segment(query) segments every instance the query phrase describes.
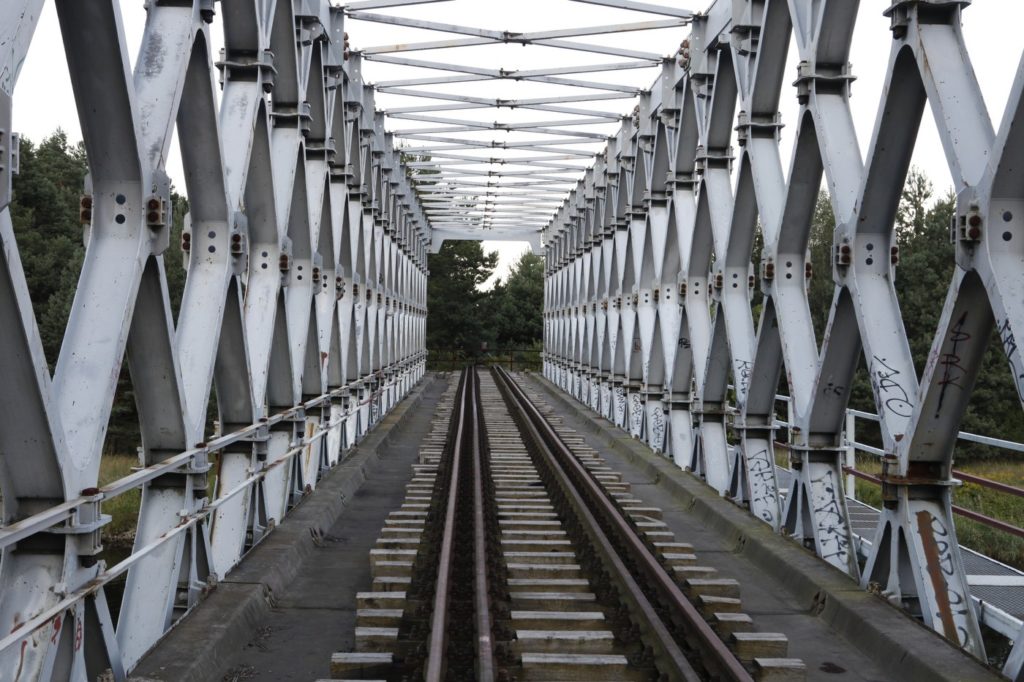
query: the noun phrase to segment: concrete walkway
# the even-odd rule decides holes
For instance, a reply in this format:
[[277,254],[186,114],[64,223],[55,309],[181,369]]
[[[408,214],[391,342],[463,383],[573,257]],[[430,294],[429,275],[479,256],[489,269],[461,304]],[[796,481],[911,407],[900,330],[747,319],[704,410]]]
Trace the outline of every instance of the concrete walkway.
[[253,639],[235,653],[223,675],[214,679],[266,682],[329,678],[330,653],[354,649],[356,592],[371,589],[369,554],[389,513],[402,504],[420,443],[429,430],[437,400],[446,384],[439,380],[428,387],[420,403],[391,437],[387,449],[367,474],[367,479],[343,513],[324,535],[322,546],[303,562],[298,578],[276,599],[270,617],[262,622]]
[[[369,553],[389,512],[401,505],[421,439],[427,434],[438,401],[448,380],[428,373],[423,384],[359,445],[340,466],[323,479],[314,494],[293,511],[275,532],[249,554],[235,571],[142,661],[131,677],[134,682],[153,680],[219,682],[309,680],[329,677],[330,654],[354,648],[355,593],[371,588]],[[257,604],[250,604],[254,592],[264,595]],[[242,635],[221,633],[225,627],[241,631]],[[274,566],[266,576],[265,566]]]

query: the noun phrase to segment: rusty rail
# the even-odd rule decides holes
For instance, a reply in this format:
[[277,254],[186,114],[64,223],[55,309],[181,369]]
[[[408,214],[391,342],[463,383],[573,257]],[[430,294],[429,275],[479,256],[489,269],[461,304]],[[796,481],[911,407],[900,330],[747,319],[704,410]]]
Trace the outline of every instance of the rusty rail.
[[483,504],[483,483],[481,470],[480,421],[478,378],[474,368],[468,366],[462,373],[458,398],[458,410],[452,446],[452,465],[433,603],[424,679],[428,682],[440,682],[447,677],[446,663],[448,659],[449,609],[452,584],[453,551],[457,527],[456,518],[459,511],[460,478],[467,473],[463,469],[464,464],[472,466],[473,506],[474,579],[475,648],[477,667],[477,679],[483,682],[493,682],[495,677],[492,632],[486,564],[486,541]]
[[489,597],[490,591],[488,583],[486,527],[485,520],[481,442],[481,427],[482,419],[479,395],[479,376],[474,368],[470,372],[470,382],[473,388],[472,402],[473,428],[472,447],[473,485],[474,596],[476,629],[475,643],[477,667],[477,679],[481,682],[492,682],[495,678],[495,671],[492,622]]
[[1024,489],[968,473],[957,469],[953,469],[952,473],[954,477],[963,481],[971,483],[1002,493],[1018,497],[1024,497]]
[[[647,644],[652,645],[660,671],[673,680],[698,680],[702,679],[672,633],[679,627],[686,644],[697,652],[696,659],[712,679],[752,682],[753,678],[690,602],[632,527],[627,519],[592,476],[574,456],[552,427],[505,370],[492,366],[492,372],[523,435],[533,442],[541,461],[553,475],[574,508],[599,554],[603,556],[610,575],[618,584],[636,619]],[[648,595],[640,586],[640,581],[650,585],[657,601],[675,622],[666,624]],[[602,525],[602,520],[614,538],[627,550],[620,554]],[[627,569],[624,553],[637,567],[640,575],[635,576]]]
[[460,382],[457,423],[453,445],[453,459],[442,541],[438,564],[437,580],[434,597],[425,678],[429,682],[439,682],[444,678],[447,643],[449,592],[450,579],[452,567],[452,551],[454,543],[455,519],[458,495],[457,495],[463,447],[467,424],[467,401],[472,371],[464,368]]

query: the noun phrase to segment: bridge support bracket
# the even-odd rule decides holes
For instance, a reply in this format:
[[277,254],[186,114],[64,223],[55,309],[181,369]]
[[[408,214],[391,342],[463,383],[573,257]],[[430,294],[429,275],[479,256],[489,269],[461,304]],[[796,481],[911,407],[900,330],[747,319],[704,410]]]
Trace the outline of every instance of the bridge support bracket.
[[882,476],[883,506],[861,581],[862,586],[922,619],[925,624],[970,653],[984,660],[985,652],[978,616],[972,599],[956,533],[952,510],[952,490],[961,483],[955,479],[924,475],[930,472],[931,466],[908,467],[910,471],[901,473],[896,456],[889,455],[884,458]]
[[856,579],[861,578],[854,541],[850,525],[845,493],[842,487],[842,467],[845,450],[837,446],[811,446],[798,442],[790,445],[790,459],[793,476],[783,510],[782,531],[816,551],[818,556]]

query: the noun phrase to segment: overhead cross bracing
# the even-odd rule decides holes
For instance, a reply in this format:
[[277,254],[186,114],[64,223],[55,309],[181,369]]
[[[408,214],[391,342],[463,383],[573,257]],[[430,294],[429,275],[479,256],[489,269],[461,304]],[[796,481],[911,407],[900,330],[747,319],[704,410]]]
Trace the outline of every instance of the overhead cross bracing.
[[[650,90],[664,64],[673,62],[680,48],[680,29],[691,21],[691,10],[630,0],[558,0],[554,2],[482,3],[475,0],[370,0],[345,4],[347,26],[363,81],[373,86],[376,104],[408,165],[432,231],[431,248],[436,250],[446,238],[527,241],[539,252],[547,229],[558,222],[557,213],[567,209],[570,191],[593,182],[595,166],[603,164],[609,140],[632,122],[632,112],[639,98]],[[368,45],[369,36],[380,35],[385,44]],[[470,18],[479,25],[463,25]]]

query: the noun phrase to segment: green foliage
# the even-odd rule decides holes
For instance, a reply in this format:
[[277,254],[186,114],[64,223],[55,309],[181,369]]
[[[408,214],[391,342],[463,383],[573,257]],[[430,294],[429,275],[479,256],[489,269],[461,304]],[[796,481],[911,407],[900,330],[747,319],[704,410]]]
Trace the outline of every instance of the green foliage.
[[[900,249],[900,259],[895,284],[905,328],[917,371],[920,377],[932,346],[954,267],[954,247],[949,240],[949,225],[955,213],[956,197],[951,190],[929,205],[934,195],[932,184],[920,169],[912,168],[907,179],[896,218],[896,233]],[[997,336],[993,330],[989,345],[961,430],[1018,441],[1024,440],[1024,424],[1020,418],[1020,402]],[[993,449],[961,441],[958,445],[956,456],[958,461],[1004,455]]]
[[[908,340],[919,377],[931,349],[954,266],[954,248],[949,239],[949,225],[955,211],[956,196],[950,191],[936,199],[932,183],[920,169],[912,168],[908,174],[895,220],[895,242],[900,248],[900,261],[895,270],[895,287]],[[1024,442],[1024,420],[1020,420],[1020,402],[997,337],[994,333],[960,430]],[[835,223],[828,195],[822,190],[815,208],[808,246],[814,274],[808,291],[811,314],[819,343],[827,326],[834,290],[832,275],[832,254]],[[875,412],[874,400],[862,356],[852,389],[850,407]],[[961,442],[956,454],[958,460],[1000,456],[993,448]],[[875,424],[858,422],[858,441],[880,446],[880,435]]]
[[901,307],[901,312],[918,375],[922,373],[937,328],[946,290],[952,276],[954,265],[954,252],[948,236],[948,226],[955,207],[955,196],[950,192],[927,208],[933,194],[931,182],[916,168],[912,168],[908,176],[896,217],[896,236],[900,251],[900,263],[896,270],[895,286]]
[[500,290],[496,287],[492,293],[497,300],[495,328],[498,344],[504,347],[527,347],[543,337],[543,320],[540,312],[543,306],[544,286],[543,282],[544,270],[543,259],[527,250],[513,266],[504,285]]
[[80,198],[87,169],[84,146],[71,147],[64,132],[59,130],[36,146],[26,138],[21,141],[20,173],[13,178],[14,197],[10,209],[15,235],[43,344],[44,352],[51,369],[55,366],[81,267],[84,250],[78,212]]
[[[820,191],[818,196],[808,237],[808,258],[813,270],[808,289],[808,302],[812,323],[819,346],[822,344],[828,324],[835,291],[835,283],[833,277],[833,262],[835,219],[829,195],[824,191]],[[862,356],[851,388],[850,407],[867,411],[874,411],[874,399]],[[858,438],[863,435],[867,437],[867,442],[874,442],[873,438],[874,434],[858,434]]]
[[[22,140],[20,150],[20,173],[13,178],[13,197],[10,210],[19,253],[37,320],[44,353],[51,371],[55,368],[76,290],[84,256],[83,232],[79,220],[79,202],[88,168],[84,145],[71,146],[64,131],[58,130],[37,145],[26,139]],[[126,361],[121,371],[107,435],[106,451],[133,453],[139,442],[138,418]],[[166,267],[172,310],[176,316],[184,286],[184,275],[178,250],[187,200],[172,191],[173,217],[171,244]]]
[[813,272],[808,292],[810,313],[819,346],[826,328],[834,292],[833,269],[833,238],[835,227],[835,220],[828,194],[822,190],[817,199],[808,240],[808,249]]
[[490,308],[488,293],[478,289],[493,273],[498,261],[497,252],[484,253],[480,241],[445,241],[438,253],[429,255],[427,346],[431,349],[458,349],[470,355],[478,354],[484,342],[494,343],[494,326],[487,314]]
[[[485,361],[484,343],[488,351],[501,350],[503,355],[495,356],[503,361],[525,363],[536,360],[537,353],[531,351],[540,347],[543,331],[544,262],[542,258],[530,252],[524,253],[513,266],[505,282],[498,280],[490,290],[484,291],[479,288],[492,274],[497,263],[497,251],[485,255],[479,242],[446,241],[438,254],[431,255],[429,259],[427,345],[436,360],[449,365],[459,359]],[[532,352],[509,355],[513,350],[525,350]]]
[[[129,549],[134,539],[141,497],[141,489],[134,489],[104,501],[103,512],[111,515],[111,521],[104,529],[104,544]],[[138,465],[138,458],[115,454],[108,454],[101,457],[98,485],[104,486],[132,473],[132,468]]]

